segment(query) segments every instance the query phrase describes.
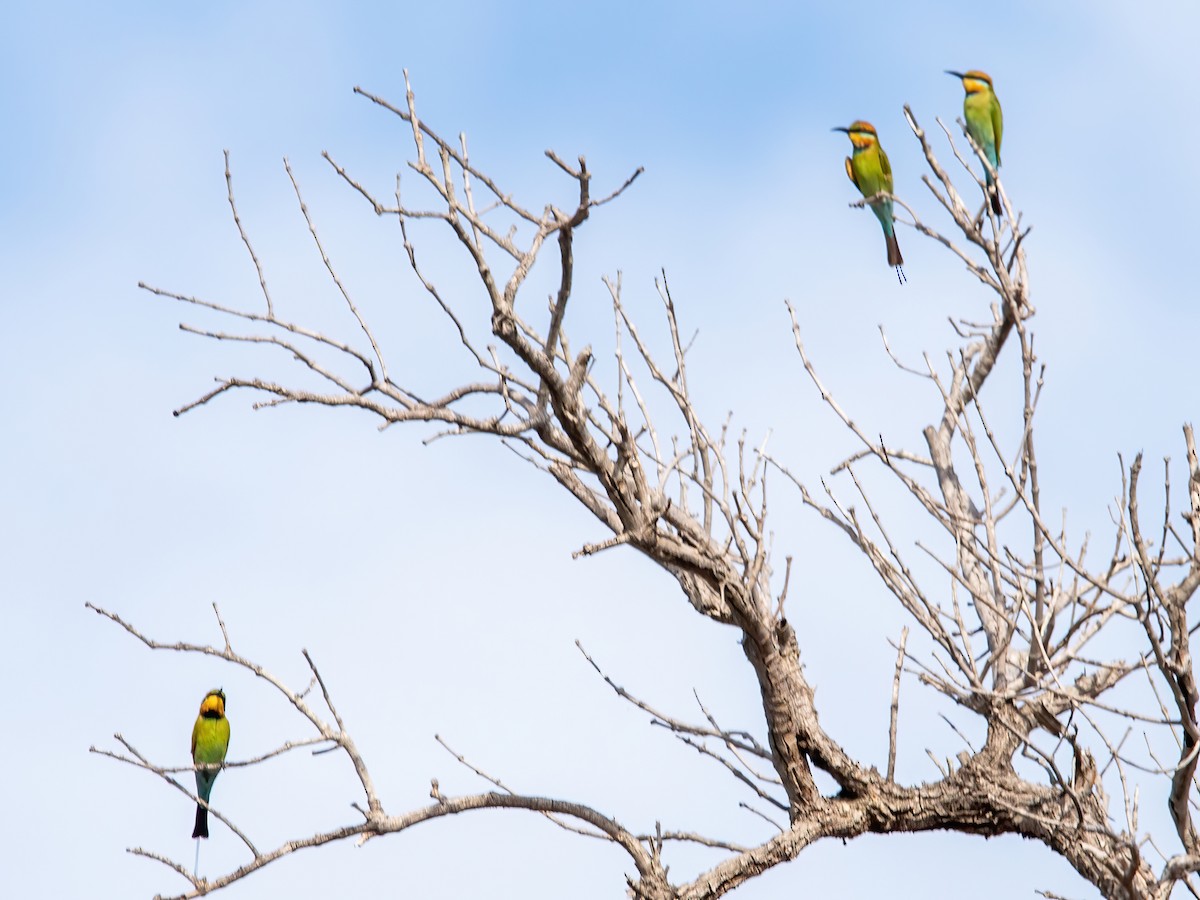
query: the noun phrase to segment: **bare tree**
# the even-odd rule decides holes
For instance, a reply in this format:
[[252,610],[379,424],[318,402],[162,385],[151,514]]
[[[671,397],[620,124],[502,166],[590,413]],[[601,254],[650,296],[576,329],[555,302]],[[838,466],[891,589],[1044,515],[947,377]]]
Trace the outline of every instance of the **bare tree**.
[[[569,800],[523,795],[454,754],[493,787],[487,793],[447,797],[433,781],[430,805],[401,813],[388,810],[312,659],[312,682],[298,691],[235,651],[222,621],[223,647],[154,640],[113,612],[92,607],[150,647],[218,657],[268,680],[308,723],[307,735],[241,765],[260,764],[297,747],[316,745],[346,755],[362,788],[356,821],[261,851],[215,808],[211,811],[242,839],[250,856],[240,868],[208,881],[151,849],[131,851],[161,861],[191,883],[183,898],[223,888],[300,849],[351,838],[366,840],[444,816],[497,807],[537,811],[567,829],[614,842],[629,855],[628,894],[649,900],[717,898],[824,838],[938,830],[987,835],[1016,834],[1042,842],[1109,898],[1166,898],[1179,883],[1198,897],[1190,877],[1200,866],[1196,826],[1197,696],[1186,604],[1200,586],[1200,470],[1192,427],[1183,428],[1189,471],[1182,526],[1171,513],[1169,473],[1164,484],[1165,513],[1150,535],[1139,511],[1142,457],[1122,469],[1110,551],[1092,561],[1088,539],[1072,539],[1042,511],[1034,426],[1044,373],[1035,357],[1024,229],[1001,185],[1004,215],[969,210],[910,110],[904,111],[930,169],[922,180],[956,227],[954,240],[925,223],[901,200],[916,230],[946,247],[995,297],[989,322],[954,322],[958,345],[943,363],[895,364],[924,381],[942,408],[912,447],[886,446],[842,408],[805,351],[795,310],[791,314],[797,351],[812,383],[862,449],[832,469],[849,501],[826,482],[815,492],[776,460],[699,417],[688,383],[687,348],[665,276],[658,284],[671,349],[659,359],[624,307],[620,278],[608,282],[616,328],[615,384],[600,384],[589,345],[573,350],[563,320],[574,286],[574,236],[596,209],[619,196],[641,172],[598,197],[586,162],[545,154],[578,191],[573,207],[529,210],[469,159],[466,140],[446,141],[418,116],[410,88],[403,107],[355,90],[411,127],[413,173],[437,201],[428,209],[408,206],[397,179],[394,197],[381,200],[326,153],[330,167],[379,214],[399,223],[409,264],[427,294],[456,328],[468,372],[435,397],[423,397],[390,377],[386,352],[328,259],[293,174],[286,168],[313,240],[361,333],[352,339],[331,336],[279,316],[237,209],[227,160],[228,199],[241,236],[259,272],[264,303],[253,311],[144,285],[153,294],[224,315],[235,330],[180,327],[207,338],[272,345],[289,353],[303,373],[295,385],[251,377],[227,377],[176,415],[238,390],[256,394],[256,406],[302,403],[360,408],[387,425],[411,421],[437,424],[449,434],[488,433],[554,480],[601,522],[607,537],[580,549],[583,556],[627,544],[670,573],[697,614],[737,629],[762,699],[762,729],[729,729],[703,708],[702,721],[684,721],[627,692],[587,658],[616,693],[736,778],[746,791],[745,807],[777,825],[775,836],[752,847],[692,832],[634,833],[609,814]],[[823,727],[801,664],[801,642],[785,615],[790,558],[774,595],[765,485],[772,469],[795,487],[806,505],[848,538],[910,617],[921,641],[898,641],[886,774],[854,758]],[[936,780],[911,786],[895,780],[900,678],[903,670],[980,720],[987,740],[937,764]],[[490,302],[493,346],[479,346],[455,304],[424,269],[408,228],[420,218],[445,223],[469,259]],[[905,557],[914,542],[873,505],[867,477],[895,480],[939,537],[936,546],[917,545],[941,574],[920,578]],[[1002,353],[1021,357],[1020,390],[993,403],[1021,424],[1014,436],[993,425],[980,395]],[[1175,834],[1141,832],[1130,771],[1160,783]],[[724,851],[722,861],[686,884],[669,880],[667,857],[674,842],[694,842]],[[546,243],[557,243],[558,289],[544,311],[520,293]],[[154,764],[118,735],[123,749],[96,751],[154,772],[196,800],[173,776],[191,770]],[[955,157],[983,193],[983,182],[967,162],[988,163],[965,135],[965,156],[942,125]],[[1123,748],[1132,728],[1146,735],[1144,752]],[[819,788],[818,772],[837,783],[834,793]]]

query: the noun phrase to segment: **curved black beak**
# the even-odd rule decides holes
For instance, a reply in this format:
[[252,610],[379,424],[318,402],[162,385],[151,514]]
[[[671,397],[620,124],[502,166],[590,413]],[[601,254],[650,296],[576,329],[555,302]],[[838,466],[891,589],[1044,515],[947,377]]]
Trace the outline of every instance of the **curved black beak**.
[[849,134],[851,130],[847,127],[842,127],[838,126],[840,127],[835,127],[830,130],[836,132],[840,132]]
[[962,73],[952,70],[944,70],[945,73],[956,77],[961,80],[966,76]]

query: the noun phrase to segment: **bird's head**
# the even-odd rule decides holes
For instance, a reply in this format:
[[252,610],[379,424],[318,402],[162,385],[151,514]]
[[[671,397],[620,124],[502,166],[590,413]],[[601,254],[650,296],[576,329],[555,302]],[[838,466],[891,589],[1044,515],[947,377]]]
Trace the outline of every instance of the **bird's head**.
[[853,146],[857,149],[865,148],[878,143],[877,132],[873,125],[863,120],[857,120],[847,127],[836,127],[831,130],[846,133],[849,137]]
[[979,70],[969,70],[965,72],[959,72],[951,70],[944,70],[949,74],[960,79],[967,94],[971,94],[992,91],[992,80],[989,75]]
[[209,691],[205,696],[200,706],[200,715],[209,718],[222,718],[225,714],[225,708],[226,698],[222,689],[215,689]]

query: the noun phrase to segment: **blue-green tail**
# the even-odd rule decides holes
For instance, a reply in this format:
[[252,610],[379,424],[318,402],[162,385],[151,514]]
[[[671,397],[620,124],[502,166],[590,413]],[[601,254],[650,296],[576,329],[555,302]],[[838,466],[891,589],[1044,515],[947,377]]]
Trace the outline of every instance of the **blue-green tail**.
[[[196,770],[196,777],[197,794],[205,803],[209,802],[217,773],[216,769],[210,770]],[[204,806],[197,803],[194,828],[192,838],[209,838],[208,821],[208,809]]]
[[889,200],[872,204],[871,207],[880,222],[884,233],[887,246],[888,264],[896,268],[898,276],[903,283],[904,279],[902,271],[903,260],[894,231],[893,203]]
[[[994,184],[994,180],[990,171],[985,171],[985,177],[988,197],[989,197],[993,213],[998,216],[1001,214],[1001,206],[997,190]],[[999,169],[999,159],[994,144],[990,142],[983,142],[981,147],[993,169]]]

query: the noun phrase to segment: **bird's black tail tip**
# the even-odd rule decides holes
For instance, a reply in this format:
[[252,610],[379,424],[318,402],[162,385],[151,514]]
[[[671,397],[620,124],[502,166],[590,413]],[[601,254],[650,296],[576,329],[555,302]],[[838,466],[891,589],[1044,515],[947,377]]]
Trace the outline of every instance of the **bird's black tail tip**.
[[192,836],[194,838],[209,838],[207,809],[197,805],[194,829]]

